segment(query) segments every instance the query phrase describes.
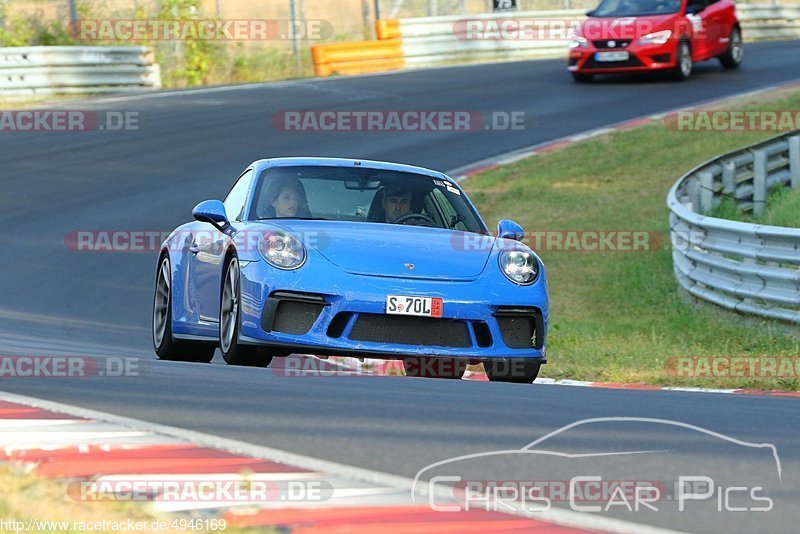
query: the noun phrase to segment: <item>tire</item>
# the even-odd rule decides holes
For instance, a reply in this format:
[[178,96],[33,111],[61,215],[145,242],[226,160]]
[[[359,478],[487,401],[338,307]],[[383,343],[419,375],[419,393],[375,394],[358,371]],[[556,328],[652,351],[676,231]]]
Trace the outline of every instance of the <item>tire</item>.
[[160,360],[208,363],[213,359],[215,348],[214,344],[177,340],[172,337],[172,286],[170,262],[168,255],[163,255],[158,264],[154,297],[152,329],[154,349]]
[[241,300],[240,271],[237,256],[228,256],[224,273],[220,306],[219,336],[220,350],[225,362],[230,365],[235,365],[259,367],[266,367],[270,364],[272,357],[265,348],[240,344],[238,339],[241,322],[240,304]]
[[407,376],[429,378],[454,379],[462,379],[467,366],[467,360],[449,358],[423,357],[408,357],[403,359],[403,363],[406,375]]
[[577,83],[590,83],[594,80],[594,75],[590,74],[575,72],[571,72],[573,80]]
[[688,42],[684,40],[679,42],[676,51],[676,65],[672,71],[672,78],[678,81],[683,81],[688,80],[691,75],[693,66],[690,47]]
[[518,359],[493,360],[495,359],[483,361],[486,374],[490,381],[497,382],[524,383],[529,384],[534,382],[538,375],[541,364],[537,361],[528,358]]
[[740,27],[734,27],[731,31],[728,51],[717,57],[724,69],[734,69],[738,68],[742,61],[744,52]]

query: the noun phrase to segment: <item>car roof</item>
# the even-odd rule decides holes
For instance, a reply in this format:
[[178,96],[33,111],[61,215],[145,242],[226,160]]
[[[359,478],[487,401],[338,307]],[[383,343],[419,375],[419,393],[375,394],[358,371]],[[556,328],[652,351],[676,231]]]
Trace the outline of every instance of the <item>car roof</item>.
[[324,157],[284,157],[259,160],[253,164],[261,168],[289,166],[324,166],[366,168],[382,170],[405,172],[420,174],[439,179],[444,178],[451,182],[455,182],[444,173],[422,167],[397,163],[370,160]]

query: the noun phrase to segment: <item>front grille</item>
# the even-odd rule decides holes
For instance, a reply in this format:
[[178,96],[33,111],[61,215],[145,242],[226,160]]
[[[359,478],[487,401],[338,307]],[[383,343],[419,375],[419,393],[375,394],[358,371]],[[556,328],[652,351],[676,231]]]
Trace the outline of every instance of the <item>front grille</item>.
[[422,317],[412,317],[372,314],[359,314],[349,336],[351,340],[381,343],[467,348],[472,346],[467,323],[464,321],[452,319],[438,319]]
[[[630,44],[632,40],[616,40],[613,39],[609,40],[596,40],[591,42],[596,48],[601,49],[608,49],[610,50],[623,49],[627,48]],[[614,42],[614,46],[610,46],[610,42]]]
[[586,69],[598,69],[621,68],[640,67],[644,65],[639,59],[634,56],[630,56],[628,60],[624,61],[608,62],[597,62],[593,56],[588,59],[583,68]]
[[313,326],[323,309],[328,304],[323,297],[316,295],[280,291],[274,293],[267,299],[262,316],[262,329],[267,332],[275,332],[298,335],[306,334]]

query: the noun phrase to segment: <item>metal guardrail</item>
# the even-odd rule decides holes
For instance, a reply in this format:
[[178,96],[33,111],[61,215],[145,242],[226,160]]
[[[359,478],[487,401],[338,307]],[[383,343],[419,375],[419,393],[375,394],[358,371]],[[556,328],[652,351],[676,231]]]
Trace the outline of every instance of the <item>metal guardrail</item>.
[[0,47],[0,97],[20,97],[66,93],[91,93],[133,91],[161,88],[160,67],[155,62],[152,47],[90,47],[68,46]]
[[[458,33],[467,21],[499,21],[505,19],[528,21],[563,21],[570,26],[586,18],[584,9],[562,9],[544,11],[504,12],[470,15],[379,20],[376,24],[377,41],[321,45],[313,47],[316,70],[319,77],[334,74],[351,74],[474,61],[501,61],[566,56],[567,50],[566,37],[553,39],[472,39]],[[745,40],[788,39],[800,38],[800,6],[787,6],[764,4],[746,4],[737,7]],[[387,39],[400,46],[384,46]],[[325,58],[336,55],[336,60]]]
[[800,324],[800,228],[786,228],[719,219],[703,215],[726,197],[734,199],[740,207],[758,213],[763,211],[768,189],[779,186],[800,187],[800,130],[720,156],[695,168],[678,180],[669,191],[667,202],[670,212],[670,227],[674,272],[681,287],[695,297],[737,312]]

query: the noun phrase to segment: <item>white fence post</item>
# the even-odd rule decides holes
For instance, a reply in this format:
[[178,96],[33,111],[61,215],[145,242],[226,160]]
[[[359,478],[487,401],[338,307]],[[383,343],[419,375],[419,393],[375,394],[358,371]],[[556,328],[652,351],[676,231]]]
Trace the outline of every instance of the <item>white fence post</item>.
[[754,157],[753,166],[754,173],[753,182],[753,211],[754,215],[758,215],[762,214],[765,208],[767,193],[767,154],[765,150],[761,149],[753,150]]
[[734,160],[729,160],[722,163],[722,174],[723,194],[732,195],[735,193],[736,183],[736,165]]
[[698,213],[704,213],[710,210],[713,206],[713,174],[709,171],[699,173],[699,200]]
[[800,187],[800,135],[792,137],[788,139],[789,145],[790,165],[791,179],[791,187],[796,188]]

